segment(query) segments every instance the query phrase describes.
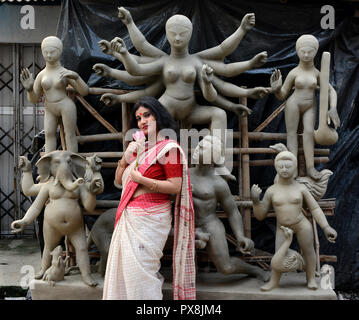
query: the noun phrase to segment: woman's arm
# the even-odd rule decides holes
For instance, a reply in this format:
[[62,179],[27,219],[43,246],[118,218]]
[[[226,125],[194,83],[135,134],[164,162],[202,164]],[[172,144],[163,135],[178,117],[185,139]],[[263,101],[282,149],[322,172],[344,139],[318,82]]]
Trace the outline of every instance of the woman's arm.
[[182,177],[177,177],[169,178],[166,180],[158,180],[146,177],[145,177],[139,172],[137,168],[136,168],[131,171],[131,178],[133,181],[143,185],[152,191],[161,193],[170,194],[178,194],[181,192],[182,182]]
[[124,157],[122,159],[118,161],[118,165],[116,169],[115,176],[115,180],[116,184],[121,185],[122,185],[122,177],[124,172],[128,165]]

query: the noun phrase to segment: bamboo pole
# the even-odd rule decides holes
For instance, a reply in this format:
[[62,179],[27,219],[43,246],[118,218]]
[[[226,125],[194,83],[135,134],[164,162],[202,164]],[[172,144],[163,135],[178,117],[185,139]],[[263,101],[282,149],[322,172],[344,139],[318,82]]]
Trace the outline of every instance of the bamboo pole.
[[127,141],[125,141],[126,133],[130,128],[130,113],[129,106],[127,103],[123,102],[122,105],[122,127],[123,145],[123,152],[126,149],[129,142]]
[[315,219],[312,219],[313,228],[314,238],[315,247],[316,257],[316,268],[318,273],[320,274],[320,254],[319,256],[320,246],[319,239],[318,235],[317,226]]
[[119,95],[131,92],[128,90],[118,89],[104,88],[92,87],[90,88],[89,89],[89,94],[96,95],[101,95],[106,93],[110,93]]
[[259,132],[261,131],[273,121],[284,109],[286,105],[286,102],[285,102],[279,106],[267,119],[254,130],[254,132]]
[[[231,149],[229,148],[225,151],[230,154],[240,154],[238,153],[245,154],[277,154],[278,152],[270,148],[251,148],[247,147],[249,148],[233,148]],[[314,149],[314,153],[317,155],[329,155],[330,153],[330,149]],[[304,153],[303,147],[298,150],[298,153]],[[190,151],[193,152],[194,149]]]
[[[249,154],[243,154],[241,158],[242,166],[242,185],[243,187],[242,200],[246,201],[250,200],[250,165]],[[249,148],[248,129],[248,120],[247,116],[243,116],[240,121],[241,135],[241,144],[242,148]],[[244,214],[244,233],[246,237],[251,238],[251,209],[247,207],[243,208]],[[241,103],[246,106],[247,104],[247,98],[241,98]]]
[[60,137],[61,142],[62,150],[67,150],[67,148],[66,144],[64,128],[63,123],[61,117],[59,120]]
[[[123,154],[123,152],[88,152],[84,153],[76,153],[84,157],[89,157],[95,155],[95,154],[101,158],[121,158]],[[41,156],[45,155],[45,152],[41,152],[40,155]]]
[[96,154],[98,157],[103,158],[121,158],[123,154],[123,152],[88,152],[84,153],[77,153],[80,154],[82,156],[86,157],[90,157]]
[[123,137],[123,134],[121,133],[107,133],[103,134],[86,135],[80,136],[82,135],[77,136],[78,143],[84,144],[85,143],[103,141],[118,140],[122,141]]
[[[250,166],[273,166],[274,164],[274,160],[272,159],[265,159],[263,160],[252,160],[248,163],[250,163]],[[329,158],[327,157],[315,157],[314,159],[314,163],[317,164],[321,163],[325,163],[329,162]]]
[[118,131],[107,121],[80,95],[76,95],[77,100],[79,100],[82,105],[88,110],[93,117],[94,117],[104,126],[112,133],[118,133]]

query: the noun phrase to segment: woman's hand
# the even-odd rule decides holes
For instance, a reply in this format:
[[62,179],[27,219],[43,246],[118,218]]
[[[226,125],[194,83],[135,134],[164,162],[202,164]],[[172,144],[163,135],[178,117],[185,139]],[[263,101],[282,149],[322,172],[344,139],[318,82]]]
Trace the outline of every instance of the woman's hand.
[[143,177],[141,173],[139,172],[137,167],[133,169],[132,170],[130,173],[131,180],[137,183],[140,183],[141,185]]
[[138,152],[140,148],[140,143],[135,141],[132,141],[128,146],[123,155],[123,157],[127,163],[131,163],[131,158],[133,155],[133,153],[138,153]]

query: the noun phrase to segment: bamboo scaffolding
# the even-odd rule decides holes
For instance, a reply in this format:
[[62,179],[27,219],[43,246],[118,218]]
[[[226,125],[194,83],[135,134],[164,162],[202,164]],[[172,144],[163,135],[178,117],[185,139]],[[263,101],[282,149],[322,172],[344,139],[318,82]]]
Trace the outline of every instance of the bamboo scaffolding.
[[279,106],[265,121],[254,130],[254,132],[259,132],[261,131],[267,126],[283,111],[285,107],[286,103],[285,102]]
[[[242,177],[242,189],[241,200],[248,201],[250,200],[250,167],[249,162],[250,162],[248,153],[243,153],[241,161]],[[249,149],[248,128],[248,120],[247,116],[243,116],[240,121],[241,135],[241,147]],[[243,211],[244,223],[244,235],[249,238],[251,238],[251,209],[245,206],[242,211]],[[247,104],[247,98],[241,98],[241,103],[246,106]]]
[[104,126],[112,133],[118,133],[118,131],[107,121],[80,95],[76,94],[75,96],[78,101],[88,110],[93,117],[94,117]]
[[[265,159],[263,160],[251,160],[250,162],[250,166],[273,166],[274,164],[274,159]],[[327,163],[329,162],[329,158],[327,157],[315,157],[314,159],[314,163],[317,164],[323,163]]]
[[106,133],[104,134],[84,135],[80,136],[82,135],[77,136],[78,142],[78,143],[85,144],[83,143],[98,142],[103,141],[120,140],[122,143],[123,137],[123,133]]

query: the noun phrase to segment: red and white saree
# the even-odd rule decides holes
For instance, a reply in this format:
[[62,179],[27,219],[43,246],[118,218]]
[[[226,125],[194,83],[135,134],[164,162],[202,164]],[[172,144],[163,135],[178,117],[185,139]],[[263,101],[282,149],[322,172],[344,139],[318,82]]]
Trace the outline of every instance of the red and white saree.
[[[159,273],[162,252],[170,231],[172,218],[170,201],[154,201],[156,194],[144,194],[133,199],[132,197],[138,185],[130,179],[130,173],[136,164],[134,160],[125,170],[122,178],[123,188],[121,199],[116,216],[116,223],[109,251],[104,286],[103,299],[110,300],[121,300],[162,299],[162,290],[163,278]],[[173,296],[175,300],[196,299],[195,280],[195,243],[194,214],[188,167],[185,154],[176,141],[170,140],[162,140],[150,149],[142,153],[139,158],[139,171],[143,175],[148,168],[175,147],[180,151],[182,165],[182,186],[181,193],[176,196],[174,215],[173,279]],[[138,201],[145,201],[140,206]]]

